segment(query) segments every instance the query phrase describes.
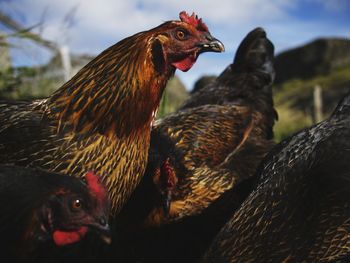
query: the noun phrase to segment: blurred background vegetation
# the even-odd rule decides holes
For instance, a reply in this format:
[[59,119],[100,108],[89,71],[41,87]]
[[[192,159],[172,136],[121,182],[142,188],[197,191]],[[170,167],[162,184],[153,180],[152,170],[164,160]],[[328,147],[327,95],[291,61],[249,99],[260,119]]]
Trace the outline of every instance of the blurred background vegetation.
[[[274,100],[279,116],[279,120],[275,127],[276,142],[287,136],[328,116],[342,96],[346,93],[350,86],[350,39],[316,39],[315,40],[303,46],[277,54],[275,61],[276,77],[274,88]],[[49,95],[60,86],[93,58],[88,55],[80,55],[70,54],[68,50],[42,38],[38,35],[31,33],[31,28],[24,28],[5,14],[0,13],[0,25],[11,29],[11,33],[0,33],[0,99],[29,99],[42,98]],[[19,48],[9,45],[8,37],[24,38],[44,46],[54,54],[53,58],[45,65],[33,67],[13,67],[9,53],[11,48]],[[176,110],[190,94],[180,80],[176,76],[169,82],[158,113],[158,117],[162,117]],[[204,76],[192,87],[188,87],[189,90],[194,90],[215,78],[215,76]]]

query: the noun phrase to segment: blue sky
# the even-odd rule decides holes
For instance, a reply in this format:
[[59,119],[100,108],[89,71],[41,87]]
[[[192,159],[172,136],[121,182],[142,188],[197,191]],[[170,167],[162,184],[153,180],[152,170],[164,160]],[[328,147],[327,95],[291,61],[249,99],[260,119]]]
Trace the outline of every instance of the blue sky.
[[[204,74],[218,74],[231,62],[238,44],[249,31],[258,26],[263,26],[275,46],[277,53],[311,41],[320,37],[341,37],[350,38],[350,0],[210,0],[150,0],[146,1],[128,0],[62,0],[58,1],[44,0],[0,0],[0,10],[7,12],[24,25],[29,27],[43,22],[34,30],[45,38],[69,47],[73,53],[84,53],[96,55],[109,46],[134,33],[154,27],[166,20],[177,19],[180,11],[185,10],[190,13],[194,11],[201,17],[208,26],[212,34],[225,44],[226,52],[222,54],[203,53],[192,69],[188,73],[177,72],[177,74],[189,89],[190,89],[197,78]],[[11,54],[15,65],[41,64],[47,61],[50,56],[49,52],[30,43],[11,39],[12,43],[19,48],[13,48]],[[73,19],[65,22],[64,17],[70,12],[74,14]]]

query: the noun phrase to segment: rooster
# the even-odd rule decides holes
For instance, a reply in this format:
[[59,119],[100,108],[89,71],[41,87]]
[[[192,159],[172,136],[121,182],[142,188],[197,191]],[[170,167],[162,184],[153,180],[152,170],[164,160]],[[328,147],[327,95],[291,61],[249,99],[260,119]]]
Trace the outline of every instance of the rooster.
[[[248,34],[239,47],[233,63],[213,82],[192,95],[181,110],[156,122],[152,132],[150,156],[146,175],[121,214],[120,220],[126,221],[118,224],[122,229],[129,227],[130,231],[135,231],[135,237],[129,244],[139,244],[140,249],[146,254],[147,262],[195,262],[220,228],[231,216],[235,207],[240,204],[251,187],[246,182],[254,173],[259,163],[273,145],[272,127],[277,116],[273,106],[271,86],[274,78],[273,59],[274,46],[267,38],[264,29],[258,28]],[[132,235],[124,234],[129,239]],[[156,252],[151,247],[158,247]],[[142,231],[134,230],[141,227]]]
[[211,36],[206,25],[194,13],[190,16],[185,12],[180,12],[180,21],[168,21],[153,29],[139,33],[122,40],[104,51],[84,67],[71,79],[46,99],[27,102],[0,102],[0,157],[1,163],[38,167],[51,171],[82,177],[86,171],[93,171],[102,176],[110,194],[112,209],[112,215],[116,215],[142,177],[147,161],[150,138],[150,128],[160,101],[161,96],[168,79],[173,75],[176,69],[187,71],[192,67],[200,54],[207,51],[221,52],[225,49],[221,42]]
[[284,140],[269,153],[257,174],[258,184],[243,204],[221,231],[215,239],[203,262],[213,262],[217,263],[230,262],[347,262],[350,258],[350,115],[350,93],[348,93],[338,105],[331,117],[320,123],[297,133],[293,136]]
[[109,203],[107,191],[97,176],[91,173],[85,174],[86,184],[77,178],[49,172],[43,170],[12,166],[0,166],[0,244],[1,258],[6,259],[10,262],[20,261],[27,262],[34,262],[48,255],[46,248],[67,246],[81,241],[87,235],[97,233],[105,242],[110,242],[108,219],[109,213]]

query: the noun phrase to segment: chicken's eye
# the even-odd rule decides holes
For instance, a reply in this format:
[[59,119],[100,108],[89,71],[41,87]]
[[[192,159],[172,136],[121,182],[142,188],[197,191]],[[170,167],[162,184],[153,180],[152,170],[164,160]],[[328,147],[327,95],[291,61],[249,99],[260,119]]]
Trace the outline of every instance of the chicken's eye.
[[180,40],[184,40],[186,38],[187,34],[185,31],[181,30],[177,30],[176,33],[176,37]]
[[72,202],[72,208],[77,209],[83,208],[82,207],[82,200],[80,199],[74,199]]

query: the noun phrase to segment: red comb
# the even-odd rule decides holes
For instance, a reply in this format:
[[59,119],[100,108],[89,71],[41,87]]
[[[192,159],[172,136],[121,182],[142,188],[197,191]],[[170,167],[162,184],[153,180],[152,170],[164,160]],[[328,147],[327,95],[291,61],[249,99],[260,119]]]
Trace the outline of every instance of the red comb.
[[87,184],[87,186],[91,193],[96,197],[99,202],[105,202],[107,195],[105,186],[104,186],[99,177],[92,172],[90,171],[85,175],[85,179]]
[[179,13],[179,16],[181,21],[192,25],[198,29],[198,30],[203,31],[208,31],[208,28],[204,22],[203,23],[201,18],[199,19],[197,15],[193,12],[191,16],[189,16],[187,12],[183,11]]

